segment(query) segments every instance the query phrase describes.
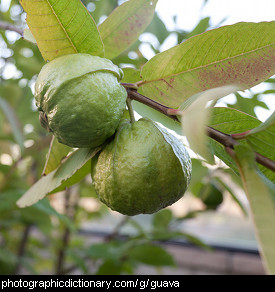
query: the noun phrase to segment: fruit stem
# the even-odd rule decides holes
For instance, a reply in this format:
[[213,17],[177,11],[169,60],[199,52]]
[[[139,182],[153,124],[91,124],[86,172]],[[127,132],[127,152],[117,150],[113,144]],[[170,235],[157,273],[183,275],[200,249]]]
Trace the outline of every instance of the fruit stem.
[[131,99],[129,98],[127,98],[126,102],[130,117],[131,124],[132,123],[134,123],[135,122],[134,111],[132,106]]

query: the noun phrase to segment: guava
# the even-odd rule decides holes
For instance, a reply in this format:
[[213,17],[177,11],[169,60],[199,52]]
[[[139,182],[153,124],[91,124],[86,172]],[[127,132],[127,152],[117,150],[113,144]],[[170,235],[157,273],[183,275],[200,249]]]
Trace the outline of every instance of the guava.
[[211,182],[211,183],[204,185],[202,185],[202,186],[198,193],[198,197],[200,198],[207,208],[207,209],[211,209],[215,210],[223,201],[223,195],[221,191],[215,184]]
[[122,122],[118,128],[113,140],[107,144],[99,154],[92,159],[91,174],[94,187],[100,200],[113,210],[117,211],[123,214],[131,216],[139,214],[151,214],[176,202],[184,195],[191,177],[191,160],[187,151],[183,144],[174,136],[152,121],[143,118],[133,123],[126,121]]
[[127,94],[125,88],[119,84],[119,80],[124,76],[122,70],[107,59],[87,54],[72,54],[62,56],[55,59],[44,65],[38,76],[35,86],[35,94],[36,104],[40,113],[40,119],[42,126],[52,132],[57,138],[59,142],[72,147],[96,147],[102,144],[106,139],[114,134],[124,110],[126,106],[126,100]]

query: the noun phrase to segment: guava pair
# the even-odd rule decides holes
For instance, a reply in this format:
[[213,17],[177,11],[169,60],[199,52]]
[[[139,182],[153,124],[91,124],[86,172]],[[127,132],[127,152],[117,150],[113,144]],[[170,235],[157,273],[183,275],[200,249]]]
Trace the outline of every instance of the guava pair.
[[126,107],[127,94],[125,88],[119,84],[123,74],[122,70],[115,65],[110,60],[86,54],[74,54],[60,57],[48,63],[42,68],[35,85],[35,96],[37,106],[40,112],[41,124],[55,135],[60,143],[73,147],[96,147],[102,145],[103,149],[97,156],[92,159],[92,168],[91,173],[94,186],[100,200],[112,209],[127,215],[134,215],[142,213],[153,213],[172,204],[182,197],[188,185],[191,175],[191,160],[183,144],[172,135],[152,121],[145,119],[133,122],[121,118]]

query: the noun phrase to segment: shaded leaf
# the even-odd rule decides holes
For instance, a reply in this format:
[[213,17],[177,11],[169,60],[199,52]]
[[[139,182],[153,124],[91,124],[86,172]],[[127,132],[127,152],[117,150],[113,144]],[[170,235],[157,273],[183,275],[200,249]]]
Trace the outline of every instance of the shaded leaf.
[[242,145],[236,145],[235,150],[237,163],[239,168],[243,183],[244,189],[248,198],[252,212],[256,233],[260,247],[260,251],[268,273],[275,274],[275,251],[274,247],[275,243],[275,204],[274,198],[275,194],[274,185],[272,190],[270,190],[258,174],[256,168],[253,152],[249,148]]
[[[206,127],[208,123],[209,118],[208,113],[205,109],[207,102],[211,100],[216,100],[238,90],[238,86],[234,85],[228,85],[224,86],[210,89],[189,98],[186,102],[187,106],[186,105],[181,113],[181,120],[182,124],[183,132],[187,139],[190,145],[191,149],[206,159],[210,163],[214,163],[213,153],[210,152],[209,145],[207,144]],[[193,101],[188,105],[190,99]]]
[[80,168],[69,178],[61,183],[62,184],[50,192],[50,194],[62,191],[71,186],[79,182],[85,178],[91,171],[91,165],[90,161],[88,161]]
[[29,206],[37,202],[44,197],[49,193],[62,184],[62,182],[68,179],[100,150],[100,148],[92,149],[85,148],[81,148],[73,152],[58,168],[47,175],[43,177],[39,180],[16,202],[19,207],[24,207]]
[[108,259],[101,264],[96,273],[96,275],[120,275],[123,269],[123,263],[119,261]]
[[72,151],[72,148],[66,145],[59,143],[57,139],[53,136],[52,135],[52,139],[47,156],[47,157],[43,172],[43,175],[47,175],[48,174],[54,170],[61,164],[62,160],[66,158],[67,154],[71,151]]
[[243,205],[242,203],[234,193],[230,187],[222,180],[218,177],[215,177],[215,181],[217,181],[224,189],[228,191],[232,198],[237,204],[240,208],[245,216],[249,216],[248,215],[246,208]]
[[206,17],[202,19],[201,19],[197,25],[191,32],[186,35],[186,38],[189,38],[202,33],[206,31],[210,26],[210,17]]
[[9,104],[9,103],[2,98],[0,96],[0,108],[4,113],[11,127],[14,138],[17,143],[20,147],[22,153],[24,150],[24,138],[22,129],[19,121],[13,109]]
[[155,7],[158,0],[147,1],[149,0],[130,0],[117,7],[109,16],[99,27],[99,30],[104,44],[105,50],[105,58],[112,59],[117,56],[133,44],[150,23],[154,15]]
[[141,73],[143,80],[139,85],[141,93],[161,103],[171,107],[177,107],[185,100],[189,97],[197,93],[209,89],[231,84],[238,84],[243,89],[249,88],[267,79],[275,73],[275,46],[274,42],[275,34],[275,22],[248,23],[242,22],[232,25],[224,26],[217,29],[214,29],[193,37],[174,47],[157,55],[148,61],[142,69]]
[[169,35],[170,33],[167,29],[163,21],[159,18],[158,14],[155,13],[153,19],[149,25],[146,30],[146,32],[152,33],[155,37],[156,36],[160,44],[162,44]]
[[251,98],[247,98],[243,97],[240,93],[235,93],[235,94],[237,101],[237,102],[231,105],[232,104],[228,105],[232,108],[234,108],[240,110],[249,114],[256,117],[255,108],[257,106],[264,107],[262,108],[268,109],[267,105],[262,101],[259,101],[258,99],[258,95],[255,95]]
[[148,265],[159,266],[172,266],[175,264],[173,258],[166,250],[159,246],[153,245],[148,243],[144,243],[144,244],[139,245],[132,248],[129,252],[129,258],[133,259],[134,260]]
[[153,218],[153,222],[152,223],[154,228],[161,229],[166,229],[173,218],[173,215],[171,211],[172,210],[166,209],[160,211],[155,214],[154,214]]
[[103,45],[96,25],[92,17],[80,0],[64,0],[60,1],[52,0],[43,0],[39,1],[31,0],[19,0],[27,15],[27,19],[26,20],[31,32],[35,39],[39,49],[43,57],[47,62],[59,56],[67,54],[80,53],[87,53],[93,55],[100,55],[103,51]]
[[[256,128],[255,128],[248,132],[248,134],[245,139],[252,148],[253,150],[274,161],[275,161],[275,143],[274,145],[275,137],[275,111],[270,117],[269,119]],[[271,175],[271,171],[268,169],[261,168],[261,170],[265,176],[269,177],[274,183],[275,181],[275,174],[273,171],[273,175]]]

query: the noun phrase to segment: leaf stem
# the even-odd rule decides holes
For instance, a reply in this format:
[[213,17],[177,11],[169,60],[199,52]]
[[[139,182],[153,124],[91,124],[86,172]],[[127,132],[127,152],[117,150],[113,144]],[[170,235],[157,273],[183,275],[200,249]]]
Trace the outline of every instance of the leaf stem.
[[[137,92],[135,88],[129,86],[125,86],[128,94],[129,99],[135,100],[152,108],[158,111],[176,121],[180,122],[176,115],[172,113],[177,113],[177,109],[170,108],[159,103]],[[246,138],[245,137],[246,132],[239,134],[241,135],[235,134],[230,135],[219,131],[209,126],[206,127],[206,132],[209,137],[223,145],[227,149],[234,149],[234,146],[238,144],[237,138],[238,139]],[[275,171],[275,161],[272,160],[256,152],[255,153],[255,160],[260,164],[273,171]]]
[[127,98],[126,102],[130,117],[131,123],[134,123],[135,122],[134,111],[131,103],[131,99]]
[[23,30],[8,22],[2,21],[0,21],[0,29],[5,30],[7,30],[16,32],[22,36],[23,36]]

